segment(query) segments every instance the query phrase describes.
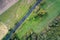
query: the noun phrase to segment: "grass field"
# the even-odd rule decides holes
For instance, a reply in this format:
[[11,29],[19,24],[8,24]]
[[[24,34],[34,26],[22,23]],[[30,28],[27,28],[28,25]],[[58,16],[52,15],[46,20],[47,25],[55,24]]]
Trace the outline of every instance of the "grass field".
[[1,15],[0,16],[0,22],[4,22],[2,23],[6,24],[7,27],[10,28],[14,27],[15,23],[20,20],[22,19],[22,18],[26,13],[29,9],[29,7],[33,5],[36,1],[36,0],[33,1],[33,0],[28,1],[30,0],[19,0],[16,4],[11,7],[5,12]]
[[26,20],[22,25],[21,28],[19,28],[16,32],[19,38],[20,38],[26,34],[26,32],[30,30],[30,29],[34,29],[32,30],[37,33],[41,32],[44,28],[47,28],[48,23],[54,19],[59,13],[60,7],[59,9],[60,5],[60,0],[46,0],[46,4],[43,4],[45,5],[41,7],[43,8],[47,11],[48,15],[47,17],[40,18],[33,20],[34,19],[28,20],[28,19],[32,18],[35,13],[33,11],[32,13]]

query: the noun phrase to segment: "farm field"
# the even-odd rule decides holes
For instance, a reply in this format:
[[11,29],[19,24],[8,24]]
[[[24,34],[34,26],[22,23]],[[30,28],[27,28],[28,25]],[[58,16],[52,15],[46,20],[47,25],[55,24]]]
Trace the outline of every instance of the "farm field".
[[54,19],[55,19],[58,14],[59,16],[60,11],[59,13],[60,7],[60,0],[44,0],[47,2],[42,6],[40,6],[40,7],[45,9],[47,12],[47,16],[42,17],[44,18],[39,17],[35,19],[33,17],[38,13],[34,13],[34,10],[32,13],[25,21],[21,26],[16,32],[16,33],[18,36],[20,38],[26,34],[26,32],[32,29],[34,32],[39,33],[46,28],[47,28],[48,24],[49,26],[49,22],[50,22]]
[[11,7],[5,12],[1,15],[0,16],[0,22],[3,22],[8,28],[9,29],[14,27],[16,22],[17,22],[22,19],[22,18],[26,13],[29,9],[36,1],[36,0],[35,1],[31,0],[19,0],[16,4]]

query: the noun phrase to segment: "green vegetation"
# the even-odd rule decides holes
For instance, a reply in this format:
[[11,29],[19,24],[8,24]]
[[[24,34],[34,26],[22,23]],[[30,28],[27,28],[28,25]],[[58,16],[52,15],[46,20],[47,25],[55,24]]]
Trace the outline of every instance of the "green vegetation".
[[55,20],[51,21],[53,22],[49,24],[49,27],[55,27],[60,26],[60,16],[58,16]]
[[[51,26],[49,24],[49,28],[41,32],[38,37],[41,39],[39,40],[60,40],[60,24],[60,16],[58,17],[52,21],[52,24],[52,25],[53,25],[55,26]],[[57,24],[54,25],[53,23],[55,22],[57,22],[54,20],[58,19],[59,19],[59,20],[56,20],[58,21]],[[58,23],[59,26],[56,26]],[[45,32],[44,33],[44,31],[45,31]]]
[[14,33],[11,38],[10,40],[20,40],[18,37],[16,33]]
[[[41,31],[41,33],[35,33],[31,28],[28,32],[25,33],[25,35],[21,38],[21,40],[60,40],[60,16],[58,16],[51,22],[52,25],[54,25],[54,26],[50,26],[50,25],[48,25],[48,28],[46,28],[43,31]],[[56,21],[57,21],[57,24],[55,24]],[[59,26],[56,26],[56,25],[59,25]],[[50,24],[50,23],[49,24]],[[54,24],[53,23],[54,23]],[[55,25],[54,24],[55,24]]]
[[[16,32],[16,33],[18,36],[20,38],[25,35],[25,33],[31,29],[34,29],[32,30],[36,33],[40,33],[43,29],[47,28],[47,26],[49,23],[50,22],[54,19],[55,19],[58,14],[59,16],[59,12],[60,8],[59,9],[60,5],[59,6],[60,1],[58,0],[45,0],[46,3],[43,5],[38,5],[40,9],[36,9],[40,11],[42,7],[43,11],[44,9],[45,11],[43,15],[45,16],[41,17],[37,15],[41,13],[35,12],[33,11],[32,13],[25,21],[21,26]],[[47,14],[47,15],[44,14],[48,13]]]
[[[21,26],[20,28],[18,28],[18,30],[15,32],[16,34],[13,34],[13,37],[12,40],[15,40],[15,39],[20,40],[20,38],[24,37],[25,36],[30,38],[28,38],[30,40],[32,38],[35,39],[37,37],[37,38],[40,38],[38,40],[40,39],[40,40],[49,40],[50,39],[50,40],[56,40],[57,39],[56,36],[60,38],[60,32],[57,31],[60,31],[60,25],[59,25],[60,23],[58,24],[58,21],[55,20],[55,21],[53,21],[56,18],[57,15],[59,15],[59,11],[60,11],[60,0],[44,0],[41,2],[41,4],[38,5],[33,11],[30,16],[24,22]],[[6,12],[3,13],[2,15],[0,16],[0,21],[6,24],[8,28],[12,28],[9,31],[13,30],[13,27],[16,25],[19,20],[21,20],[25,14],[25,16],[28,11],[36,1],[36,0],[31,1],[33,2],[27,3],[27,0],[19,0],[20,1],[7,10]],[[31,37],[31,35],[29,35],[34,33],[34,35]],[[46,30],[46,28],[50,28],[50,29]],[[31,29],[33,30],[33,32],[31,32]],[[51,24],[48,23],[52,22]],[[47,25],[49,25],[49,27]],[[58,28],[57,26],[59,26]],[[23,40],[22,38],[21,40]],[[43,32],[41,33],[41,32]],[[40,33],[38,34],[38,33]],[[39,35],[37,36],[37,35]],[[53,22],[52,21],[53,21]],[[30,30],[30,31],[29,30]],[[44,30],[45,30],[45,31]],[[29,31],[29,32],[28,32]],[[44,32],[43,31],[44,31]],[[27,32],[28,32],[28,33]],[[34,36],[35,36],[35,37]],[[34,37],[34,38],[33,37]],[[25,39],[25,38],[24,38]]]
[[22,19],[22,18],[28,11],[30,6],[31,6],[37,1],[35,0],[30,0],[32,1],[24,0],[19,0],[16,4],[11,7],[5,12],[1,15],[0,16],[0,22],[2,22],[6,24],[8,28],[9,29],[14,27],[16,22],[17,22]]

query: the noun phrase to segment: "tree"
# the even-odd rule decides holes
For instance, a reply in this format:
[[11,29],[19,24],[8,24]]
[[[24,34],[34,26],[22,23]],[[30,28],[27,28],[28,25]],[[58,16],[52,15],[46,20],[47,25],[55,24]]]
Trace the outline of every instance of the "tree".
[[39,12],[38,11],[38,16],[43,17],[41,16],[47,15],[47,12],[43,9],[41,8]]
[[40,5],[44,5],[46,0],[42,0],[42,3],[41,1]]

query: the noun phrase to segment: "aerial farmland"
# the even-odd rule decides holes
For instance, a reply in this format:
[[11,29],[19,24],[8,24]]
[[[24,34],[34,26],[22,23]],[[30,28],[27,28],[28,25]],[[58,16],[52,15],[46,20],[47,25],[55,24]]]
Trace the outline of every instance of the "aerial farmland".
[[60,40],[60,0],[0,0],[0,36],[1,34],[0,39],[1,40]]

